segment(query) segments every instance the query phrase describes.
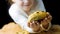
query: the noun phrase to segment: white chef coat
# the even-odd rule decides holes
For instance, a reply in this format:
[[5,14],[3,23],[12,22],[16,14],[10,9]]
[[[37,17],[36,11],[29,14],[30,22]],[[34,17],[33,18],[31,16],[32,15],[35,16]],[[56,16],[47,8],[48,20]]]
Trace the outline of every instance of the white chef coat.
[[[26,30],[31,33],[35,32],[30,28],[27,26],[27,22],[28,16],[18,5],[14,3],[15,4],[12,4],[9,10],[9,14],[14,21],[15,22],[21,26],[22,28],[22,29]],[[38,3],[35,9],[31,10],[30,13],[32,13],[37,10],[39,10],[46,11],[43,3],[42,0],[37,0]]]

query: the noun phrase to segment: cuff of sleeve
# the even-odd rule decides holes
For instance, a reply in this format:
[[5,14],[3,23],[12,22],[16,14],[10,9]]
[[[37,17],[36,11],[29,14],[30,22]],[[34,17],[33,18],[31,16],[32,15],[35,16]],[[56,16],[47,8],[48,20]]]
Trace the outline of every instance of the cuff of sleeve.
[[47,31],[50,29],[51,25],[51,23],[49,23],[49,25],[47,29],[46,29],[41,25],[43,24],[40,25],[42,29],[42,30]]

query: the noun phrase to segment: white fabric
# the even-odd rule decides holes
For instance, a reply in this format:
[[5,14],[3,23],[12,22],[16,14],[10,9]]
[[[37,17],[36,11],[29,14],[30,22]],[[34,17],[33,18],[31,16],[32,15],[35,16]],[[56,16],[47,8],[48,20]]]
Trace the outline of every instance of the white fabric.
[[40,25],[42,29],[42,31],[47,31],[51,28],[51,24],[50,22],[47,29],[45,29],[42,25],[41,23]]
[[[9,10],[9,14],[14,21],[22,27],[22,29],[29,31],[30,33],[34,33],[32,29],[27,26],[27,22],[28,16],[17,4],[12,4]],[[32,12],[38,10],[46,11],[43,3],[42,0],[37,0],[38,2],[38,4],[35,9],[30,11],[30,13],[34,13]]]

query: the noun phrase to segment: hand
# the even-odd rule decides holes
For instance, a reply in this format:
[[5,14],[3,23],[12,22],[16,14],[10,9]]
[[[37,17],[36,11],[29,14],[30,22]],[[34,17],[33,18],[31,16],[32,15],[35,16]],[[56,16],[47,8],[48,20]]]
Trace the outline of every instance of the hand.
[[47,16],[41,21],[41,23],[45,29],[47,29],[49,25],[50,22],[51,24],[52,16],[48,13],[50,12],[47,12]]
[[[40,24],[42,24],[43,27],[46,29],[47,29],[49,25],[49,23],[51,23],[51,20],[52,20],[52,16],[49,14],[49,12],[47,12],[47,16],[42,20],[39,23],[38,21],[32,21],[32,22],[28,23],[28,27],[29,27],[33,29],[33,31],[37,32],[41,30],[41,27]],[[41,22],[41,23],[40,23]]]
[[40,24],[36,21],[32,21],[30,24],[30,29],[31,27],[33,31],[38,32],[40,28]]

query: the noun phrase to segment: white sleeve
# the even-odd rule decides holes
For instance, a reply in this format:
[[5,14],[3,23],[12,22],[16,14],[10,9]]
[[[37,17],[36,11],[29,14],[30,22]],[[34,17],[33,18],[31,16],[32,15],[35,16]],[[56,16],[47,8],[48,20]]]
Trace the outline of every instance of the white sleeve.
[[22,24],[27,22],[27,18],[22,15],[18,13],[18,10],[9,10],[9,14],[14,21],[15,22],[21,26],[23,27],[24,24]]

